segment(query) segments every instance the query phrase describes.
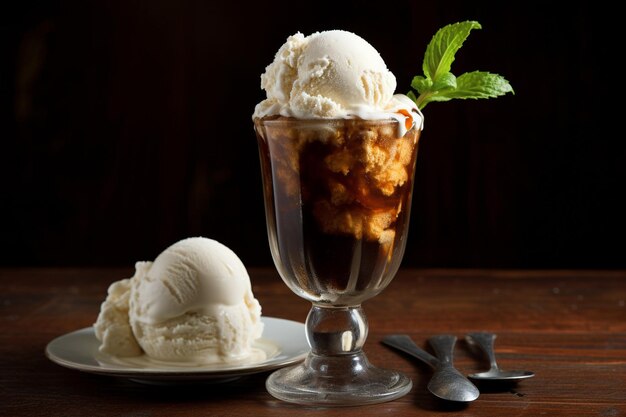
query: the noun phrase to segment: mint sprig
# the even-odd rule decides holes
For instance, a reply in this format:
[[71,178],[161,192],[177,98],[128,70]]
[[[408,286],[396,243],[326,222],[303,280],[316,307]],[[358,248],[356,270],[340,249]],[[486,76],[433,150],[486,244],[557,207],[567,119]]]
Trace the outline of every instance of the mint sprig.
[[475,21],[467,21],[450,24],[440,29],[434,36],[427,47],[422,66],[424,76],[417,76],[413,78],[411,86],[420,96],[416,96],[412,90],[407,94],[422,110],[429,102],[448,101],[452,99],[471,99],[494,98],[510,92],[514,94],[512,87],[506,79],[499,75],[482,71],[476,71],[465,73],[457,77],[451,72],[451,66],[454,61],[456,54],[473,29],[481,29],[481,25]]

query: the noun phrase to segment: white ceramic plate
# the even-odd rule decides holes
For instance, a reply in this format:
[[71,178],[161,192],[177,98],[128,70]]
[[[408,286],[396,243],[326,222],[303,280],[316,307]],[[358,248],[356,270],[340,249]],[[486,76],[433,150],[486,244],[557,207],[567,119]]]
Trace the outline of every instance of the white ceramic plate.
[[98,350],[100,343],[96,338],[93,327],[86,328],[69,333],[52,340],[47,346],[45,352],[49,359],[62,366],[80,371],[97,374],[130,378],[139,382],[160,384],[193,381],[223,382],[244,376],[276,369],[303,360],[310,349],[305,334],[305,327],[302,323],[278,318],[261,317],[264,327],[263,336],[255,347],[267,351],[268,357],[260,362],[242,365],[224,365],[216,366],[206,365],[195,367],[136,367],[119,363],[102,363],[102,355]]

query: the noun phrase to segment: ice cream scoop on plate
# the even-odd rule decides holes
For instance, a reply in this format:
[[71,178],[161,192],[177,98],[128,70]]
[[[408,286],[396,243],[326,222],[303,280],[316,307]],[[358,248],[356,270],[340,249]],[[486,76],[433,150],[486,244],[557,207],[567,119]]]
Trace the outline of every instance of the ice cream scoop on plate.
[[217,241],[200,237],[181,240],[161,253],[153,262],[137,262],[134,277],[112,283],[94,327],[96,336],[101,343],[100,352],[117,357],[133,357],[145,354],[150,359],[165,362],[192,362],[200,365],[234,363],[248,360],[253,353],[252,343],[262,335],[261,306],[252,293],[250,280],[244,265],[234,252]]

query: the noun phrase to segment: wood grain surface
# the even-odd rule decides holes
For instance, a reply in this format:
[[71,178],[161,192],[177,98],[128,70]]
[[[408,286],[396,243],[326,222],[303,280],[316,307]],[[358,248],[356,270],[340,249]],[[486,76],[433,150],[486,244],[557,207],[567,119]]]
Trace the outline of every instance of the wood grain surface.
[[[388,288],[376,298],[363,304],[371,327],[365,349],[373,364],[405,371],[415,384],[410,394],[398,400],[377,405],[332,409],[302,407],[277,401],[264,390],[265,373],[242,378],[228,384],[203,384],[172,386],[150,386],[115,377],[98,376],[66,369],[51,362],[44,355],[45,344],[59,335],[93,325],[110,282],[132,275],[132,269],[0,269],[0,416],[126,416],[130,417],[175,416],[290,416],[417,416],[626,416],[626,271],[570,271],[402,270]],[[477,329],[497,332],[496,349],[499,364],[505,369],[526,369],[534,371],[537,375],[514,386],[481,386],[481,397],[465,407],[436,400],[426,389],[431,370],[414,360],[380,344],[383,335],[406,332],[420,345],[427,348],[426,338],[437,333],[449,333],[460,337],[455,352],[455,364],[464,374],[485,369],[485,362],[468,350],[462,336]],[[250,273],[255,294],[263,306],[263,315],[305,321],[309,305],[289,291],[273,269],[251,269]]]

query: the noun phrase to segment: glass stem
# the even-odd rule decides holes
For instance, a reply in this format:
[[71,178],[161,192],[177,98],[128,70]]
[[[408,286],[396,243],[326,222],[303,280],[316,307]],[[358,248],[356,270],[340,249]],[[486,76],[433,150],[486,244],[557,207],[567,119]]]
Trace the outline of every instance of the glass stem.
[[313,304],[306,321],[306,335],[313,354],[326,356],[347,355],[361,352],[368,333],[368,325],[366,317],[360,305],[347,307],[335,307]]

